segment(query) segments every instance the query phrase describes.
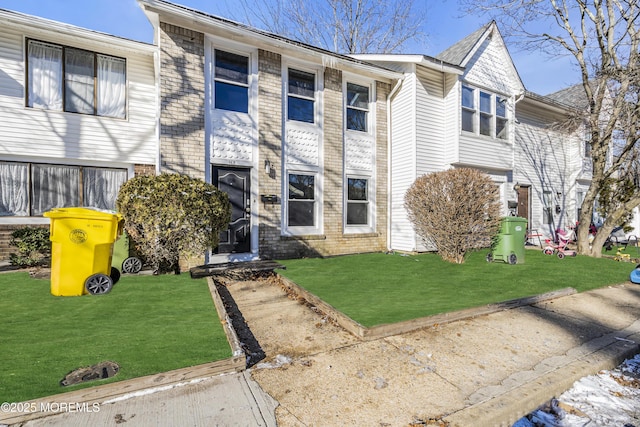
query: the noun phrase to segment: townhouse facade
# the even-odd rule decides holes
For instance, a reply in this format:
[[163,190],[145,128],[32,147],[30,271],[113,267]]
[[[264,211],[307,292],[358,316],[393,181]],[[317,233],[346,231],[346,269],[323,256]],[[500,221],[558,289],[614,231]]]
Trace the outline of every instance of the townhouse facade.
[[431,250],[416,235],[404,209],[404,194],[416,178],[424,174],[459,167],[477,168],[490,175],[498,187],[504,214],[527,217],[529,229],[551,238],[555,229],[575,223],[581,198],[590,182],[588,150],[578,129],[568,134],[554,126],[574,110],[560,98],[546,97],[526,91],[495,23],[486,25],[435,57],[420,55],[340,55],[162,0],[137,0],[154,30],[154,44],[145,44],[26,15],[0,10],[0,129],[0,259],[8,256],[8,237],[12,230],[25,225],[48,225],[41,213],[55,206],[82,206],[112,210],[119,185],[139,173],[182,173],[211,182],[230,195],[233,213],[229,229],[221,233],[221,244],[206,256],[210,262],[321,256],[390,250],[415,251]]
[[392,99],[391,112],[391,202],[390,249],[412,251],[432,250],[415,233],[404,206],[404,194],[418,176],[447,169],[464,167],[479,169],[490,176],[499,190],[503,215],[517,215],[527,219],[529,232],[540,236],[540,240],[555,236],[555,230],[573,225],[577,218],[577,209],[589,184],[588,155],[584,150],[580,128],[568,133],[555,125],[569,118],[574,108],[551,98],[528,92],[521,80],[495,22],[491,22],[436,56],[412,55],[359,55],[355,57],[402,72],[404,76],[401,87]]

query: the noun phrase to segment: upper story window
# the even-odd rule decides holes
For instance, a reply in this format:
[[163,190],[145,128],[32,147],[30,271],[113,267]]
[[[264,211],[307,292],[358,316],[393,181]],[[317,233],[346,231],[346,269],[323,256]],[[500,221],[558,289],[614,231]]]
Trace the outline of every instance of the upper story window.
[[27,41],[27,79],[28,83],[27,106],[47,110],[53,110],[112,117],[125,118],[126,114],[126,63],[124,59],[75,48],[32,40]]
[[471,87],[463,84],[462,89],[461,116],[461,130],[500,139],[508,139],[507,129],[508,130],[507,98]]
[[249,103],[249,57],[219,50],[215,50],[215,74],[214,78],[215,82],[214,95],[215,108],[224,110],[248,113]]
[[369,87],[355,84],[353,83],[347,83],[346,121],[347,129],[364,132],[368,132],[369,118],[369,101],[370,103]]
[[310,73],[293,69],[288,69],[287,112],[287,119],[302,122],[311,123],[315,123],[315,74]]

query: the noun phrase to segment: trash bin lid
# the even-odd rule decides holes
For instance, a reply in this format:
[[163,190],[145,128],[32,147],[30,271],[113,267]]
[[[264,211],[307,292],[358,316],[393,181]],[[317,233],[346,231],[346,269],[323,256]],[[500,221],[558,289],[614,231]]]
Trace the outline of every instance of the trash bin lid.
[[43,216],[56,219],[65,218],[93,219],[96,220],[110,220],[117,219],[119,222],[122,218],[122,215],[116,212],[104,211],[97,209],[81,207],[68,207],[66,208],[55,208],[43,213]]

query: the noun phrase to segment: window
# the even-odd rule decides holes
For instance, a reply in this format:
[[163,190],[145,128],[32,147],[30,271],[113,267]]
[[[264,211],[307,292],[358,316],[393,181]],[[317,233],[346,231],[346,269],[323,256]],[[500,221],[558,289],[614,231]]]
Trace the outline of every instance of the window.
[[367,87],[351,83],[347,83],[347,96],[346,119],[347,129],[364,132],[368,132],[369,99],[369,88]]
[[507,109],[508,99],[488,92],[478,90],[463,84],[462,89],[461,116],[461,127],[462,131],[471,132],[490,137],[501,139],[508,139],[508,124]]
[[288,76],[287,119],[291,120],[309,123],[315,123],[315,76],[314,74],[292,69],[289,69]]
[[474,132],[474,128],[475,104],[475,93],[474,89],[463,85],[462,88],[462,130],[469,132]]
[[492,132],[492,122],[493,114],[492,116],[491,98],[492,98],[491,94],[484,92],[480,92],[480,124],[479,131],[481,135],[491,136]]
[[288,227],[315,227],[315,203],[316,199],[315,190],[315,175],[297,174],[291,173],[288,177]]
[[553,202],[552,195],[551,191],[545,190],[543,193],[544,202],[543,209],[543,224],[554,224],[553,215],[553,205],[552,207]]
[[37,41],[29,40],[27,44],[27,77],[28,83],[27,106],[34,108],[121,118],[125,118],[126,104],[126,63],[125,59],[99,54],[84,50]]
[[347,178],[347,225],[369,225],[369,206],[368,183],[368,179],[364,178]]
[[0,216],[39,216],[50,209],[59,207],[80,206],[91,207],[107,210],[115,210],[115,202],[120,186],[127,180],[127,171],[123,169],[13,162],[0,162]]
[[216,50],[215,53],[215,79],[214,96],[215,108],[224,110],[248,113],[249,97],[249,57],[232,53]]
[[508,124],[507,115],[507,99],[502,97],[496,96],[496,102],[495,106],[496,110],[496,137],[502,139],[507,139],[507,122]]

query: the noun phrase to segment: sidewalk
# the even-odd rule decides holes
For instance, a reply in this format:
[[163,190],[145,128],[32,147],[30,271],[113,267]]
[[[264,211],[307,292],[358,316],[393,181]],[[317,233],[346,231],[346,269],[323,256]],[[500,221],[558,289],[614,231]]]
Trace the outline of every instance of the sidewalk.
[[331,322],[321,312],[290,297],[276,283],[261,281],[227,282],[227,287],[266,358],[247,372],[225,375],[137,397],[102,403],[98,413],[65,413],[27,422],[23,426],[114,426],[126,422],[126,427],[151,425],[238,426],[274,426],[283,426],[406,425],[508,426],[550,398],[563,392],[581,377],[614,367],[640,351],[640,286],[629,283],[445,324],[438,324],[416,331],[363,342]]

